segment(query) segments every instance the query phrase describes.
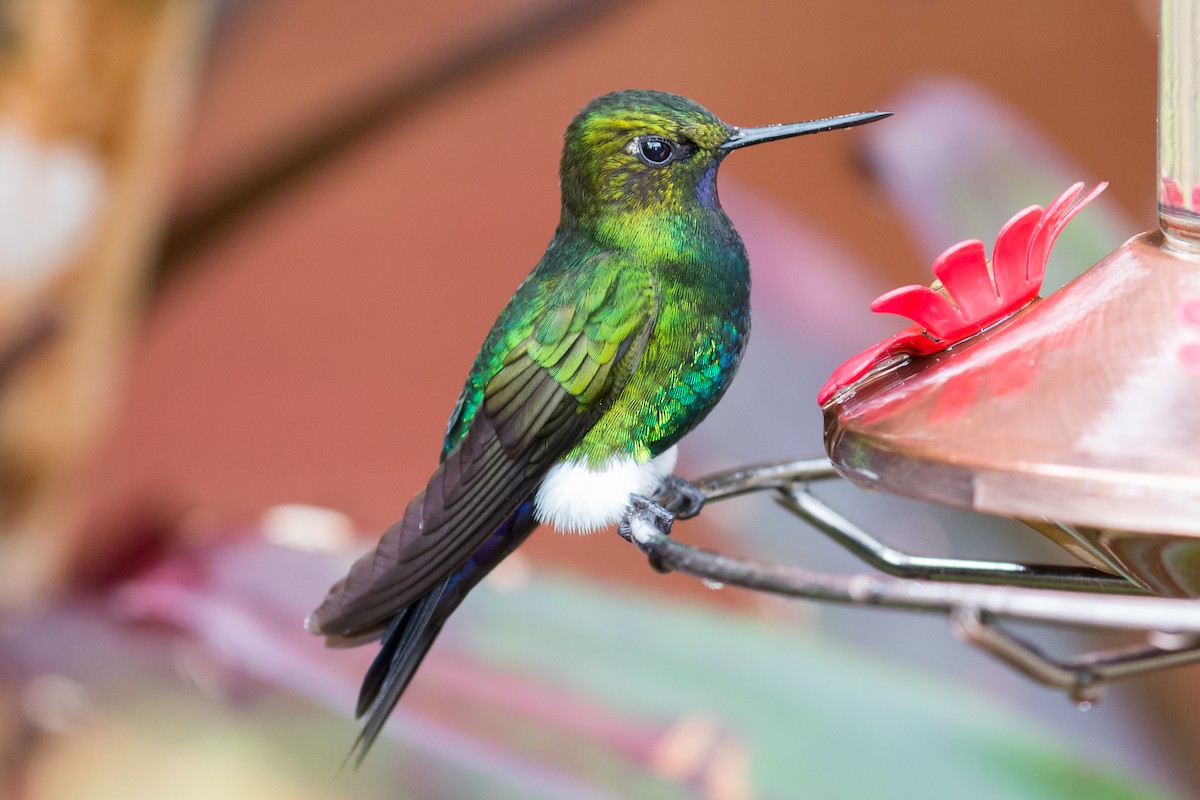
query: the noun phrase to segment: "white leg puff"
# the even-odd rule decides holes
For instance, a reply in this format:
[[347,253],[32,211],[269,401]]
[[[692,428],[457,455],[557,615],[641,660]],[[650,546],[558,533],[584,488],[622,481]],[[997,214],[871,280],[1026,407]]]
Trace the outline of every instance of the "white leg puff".
[[590,469],[584,462],[561,462],[552,467],[540,485],[535,498],[535,516],[541,522],[553,525],[560,532],[589,533],[618,522],[627,508],[631,494],[650,495],[674,468],[678,451],[674,446],[649,462],[639,463],[631,457],[616,458],[599,470]]

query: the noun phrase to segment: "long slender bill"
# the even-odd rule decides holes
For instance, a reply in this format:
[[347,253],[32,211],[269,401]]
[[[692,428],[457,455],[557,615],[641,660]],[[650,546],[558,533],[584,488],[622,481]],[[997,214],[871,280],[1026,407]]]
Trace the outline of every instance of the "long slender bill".
[[751,145],[797,136],[851,127],[876,121],[891,116],[892,112],[884,111],[856,113],[810,121],[749,128],[735,128],[731,136],[719,146],[723,150],[728,151]]

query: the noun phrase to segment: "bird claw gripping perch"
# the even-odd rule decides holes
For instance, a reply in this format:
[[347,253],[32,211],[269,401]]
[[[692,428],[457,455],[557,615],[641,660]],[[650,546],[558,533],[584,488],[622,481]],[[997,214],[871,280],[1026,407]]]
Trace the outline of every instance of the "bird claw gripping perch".
[[672,513],[675,519],[689,519],[698,515],[702,509],[706,499],[704,492],[693,484],[678,475],[670,474],[664,478],[655,493],[654,498],[658,505]]
[[646,551],[643,545],[657,533],[669,537],[676,516],[657,502],[642,495],[634,494],[630,496],[629,506],[618,525],[618,533],[625,539],[633,543],[647,555],[651,567],[657,572],[664,573],[673,571],[667,566],[654,553]]

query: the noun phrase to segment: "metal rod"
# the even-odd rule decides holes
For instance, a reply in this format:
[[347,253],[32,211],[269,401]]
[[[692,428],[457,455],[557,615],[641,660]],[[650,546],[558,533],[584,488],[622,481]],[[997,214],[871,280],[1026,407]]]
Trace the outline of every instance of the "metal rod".
[[811,482],[840,477],[827,457],[764,463],[706,476],[694,484],[709,503],[758,491],[775,490],[778,502],[876,569],[894,576],[929,580],[1018,585],[1036,588],[1131,594],[1145,594],[1144,590],[1126,579],[1091,568],[969,559],[957,559],[914,556],[890,547],[855,525],[808,492],[803,486]]
[[629,519],[629,530],[636,545],[660,568],[682,572],[709,581],[787,596],[855,605],[874,606],[949,614],[965,607],[987,615],[1017,620],[1084,627],[1141,630],[1159,629],[1181,633],[1200,633],[1200,603],[1188,599],[1090,594],[1058,590],[948,583],[860,574],[827,574],[787,565],[731,557],[677,542],[658,530],[650,517],[636,513]]
[[1099,699],[1102,688],[1090,675],[1064,666],[1047,656],[1038,648],[984,621],[983,616],[975,609],[961,609],[950,616],[951,628],[958,638],[984,651],[1038,683],[1053,688],[1066,690],[1076,702],[1094,702]]
[[886,545],[849,521],[801,487],[791,486],[778,492],[776,498],[778,502],[875,568],[894,576],[929,580],[1018,585],[1035,588],[1131,594],[1145,594],[1144,590],[1127,580],[1095,569],[1080,567],[970,559],[941,558],[910,555]]
[[707,503],[757,491],[772,489],[784,489],[794,484],[840,477],[828,458],[821,458],[770,462],[706,476],[695,482],[695,487],[704,493]]
[[988,621],[976,610],[962,609],[950,618],[956,634],[969,643],[982,649],[1043,685],[1067,691],[1076,702],[1095,702],[1099,700],[1105,682],[1200,662],[1200,642],[1193,636],[1175,646],[1165,647],[1148,642],[1125,647],[1093,652],[1066,659],[1055,659],[1031,643]]

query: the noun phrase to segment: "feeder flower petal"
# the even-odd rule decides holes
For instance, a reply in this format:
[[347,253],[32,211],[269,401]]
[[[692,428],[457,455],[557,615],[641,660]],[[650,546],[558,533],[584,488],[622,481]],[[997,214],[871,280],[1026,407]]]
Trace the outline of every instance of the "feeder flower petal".
[[998,233],[990,264],[983,243],[976,239],[964,241],[945,250],[931,267],[943,290],[917,285],[898,288],[875,299],[870,308],[877,313],[893,313],[910,319],[917,324],[844,362],[819,391],[817,403],[822,404],[876,368],[900,359],[933,354],[975,335],[1019,311],[1039,296],[1050,250],[1066,224],[1108,185],[1102,182],[1080,199],[1084,183],[1076,183],[1045,208],[1032,205],[1012,217]]

